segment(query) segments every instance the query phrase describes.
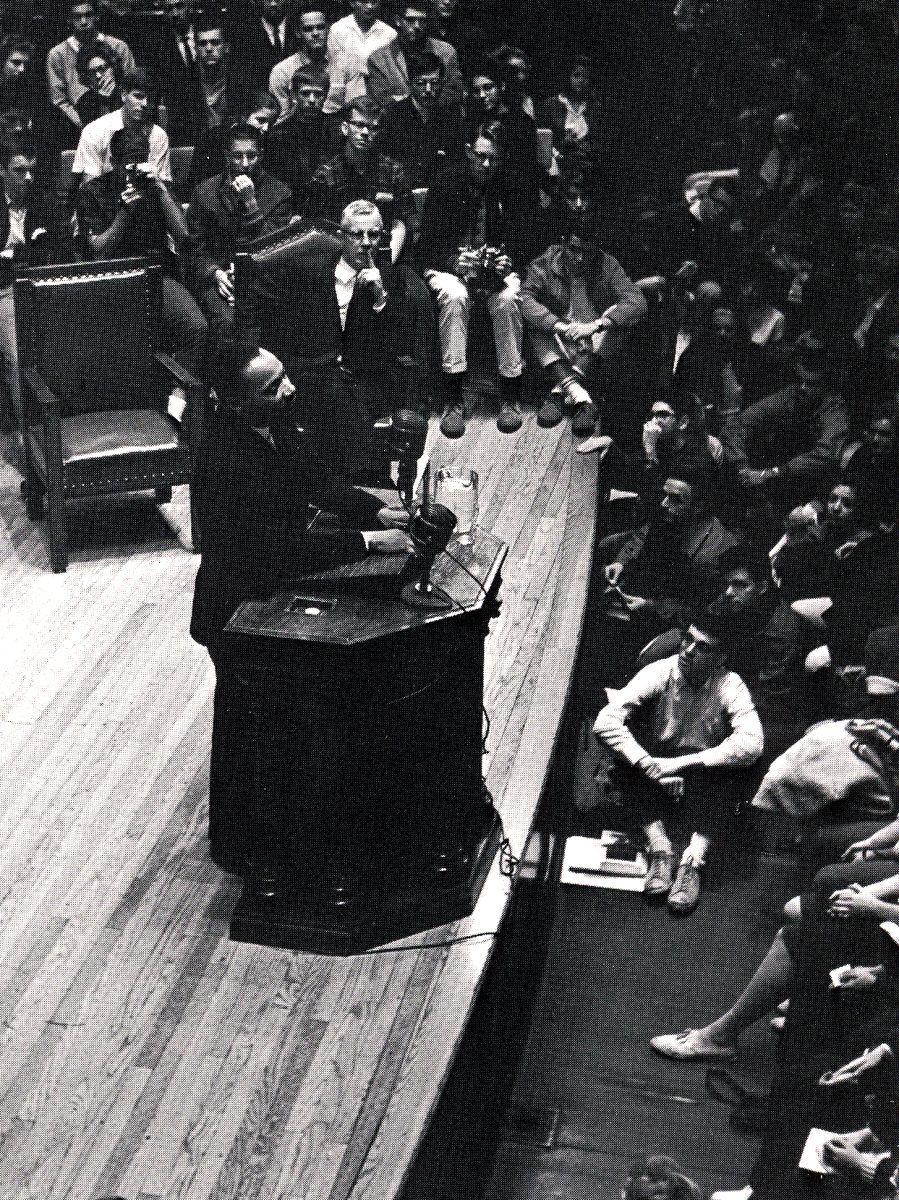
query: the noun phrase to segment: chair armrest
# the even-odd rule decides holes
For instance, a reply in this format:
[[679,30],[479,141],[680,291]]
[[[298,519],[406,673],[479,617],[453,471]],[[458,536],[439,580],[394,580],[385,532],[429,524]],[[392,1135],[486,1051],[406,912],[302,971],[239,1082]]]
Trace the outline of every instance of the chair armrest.
[[32,367],[27,367],[24,372],[24,377],[26,384],[34,397],[42,407],[47,408],[60,405],[60,398],[54,394],[36,369]]
[[153,354],[155,361],[164,368],[177,384],[188,390],[200,389],[203,385],[191,372],[166,353],[157,351]]

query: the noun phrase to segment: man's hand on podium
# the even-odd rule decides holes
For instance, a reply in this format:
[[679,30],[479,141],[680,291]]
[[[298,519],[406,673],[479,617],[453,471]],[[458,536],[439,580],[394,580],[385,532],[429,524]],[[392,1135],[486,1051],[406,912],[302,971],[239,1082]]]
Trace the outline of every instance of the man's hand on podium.
[[410,515],[406,508],[385,506],[378,511],[377,518],[381,525],[386,529],[404,529],[408,526]]
[[368,551],[372,553],[388,555],[393,554],[414,553],[414,546],[409,535],[400,529],[390,529],[383,532],[367,532],[365,538]]

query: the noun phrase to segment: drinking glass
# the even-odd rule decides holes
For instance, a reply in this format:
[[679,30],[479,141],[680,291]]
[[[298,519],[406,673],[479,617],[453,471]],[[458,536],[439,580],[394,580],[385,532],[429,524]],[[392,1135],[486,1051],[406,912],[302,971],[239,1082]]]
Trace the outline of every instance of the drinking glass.
[[434,487],[434,501],[444,505],[456,516],[457,523],[456,528],[457,541],[461,545],[470,546],[473,542],[472,532],[478,515],[478,476],[475,470],[454,470],[444,466],[436,472]]

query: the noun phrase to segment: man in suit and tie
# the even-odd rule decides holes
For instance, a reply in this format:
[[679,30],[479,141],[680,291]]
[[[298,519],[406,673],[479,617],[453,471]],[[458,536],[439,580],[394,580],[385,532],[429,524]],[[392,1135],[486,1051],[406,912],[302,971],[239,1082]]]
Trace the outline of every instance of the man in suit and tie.
[[194,145],[197,136],[196,119],[204,104],[200,73],[196,26],[188,9],[186,0],[163,0],[164,20],[153,43],[152,74],[159,94],[168,109],[167,132],[172,145]]
[[[38,161],[38,146],[29,138],[16,139],[8,137],[0,141],[0,178],[3,188],[0,204],[0,363],[7,400],[20,429],[22,420],[13,291],[12,287],[16,266],[40,266],[50,262],[60,243],[51,201],[39,192],[35,184]],[[9,413],[3,412],[2,425],[10,424]]]
[[442,107],[461,112],[465,87],[456,52],[450,44],[428,36],[430,13],[424,0],[399,0],[395,14],[397,37],[386,45],[374,50],[368,58],[367,73],[367,91],[369,96],[384,107],[410,96],[409,55],[429,52],[439,59],[443,67],[437,102]]
[[228,31],[228,39],[231,44],[240,48],[241,71],[246,77],[248,87],[255,89],[267,88],[270,75],[276,64],[288,57],[301,47],[292,23],[288,19],[287,0],[253,0],[252,8],[244,15],[236,20]]
[[342,215],[339,239],[308,227],[300,253],[293,253],[284,265],[271,266],[257,275],[254,303],[259,342],[282,358],[297,389],[294,413],[316,444],[330,469],[357,482],[377,482],[382,472],[382,463],[371,422],[396,407],[414,405],[424,366],[414,358],[405,275],[389,267],[389,251],[381,249],[385,227],[379,209],[366,199],[350,202]]
[[[224,871],[269,881],[280,850],[277,840],[267,842],[246,797],[253,789],[246,772],[254,757],[247,752],[246,695],[230,669],[229,647],[220,634],[234,611],[246,599],[264,599],[303,572],[379,554],[410,552],[406,510],[386,507],[373,496],[334,477],[322,463],[308,437],[288,416],[294,389],[281,361],[268,351],[228,347],[212,370],[212,381],[219,403],[199,450],[192,482],[203,531],[202,557],[196,580],[190,630],[192,638],[207,648],[216,669],[209,826],[211,855]],[[345,528],[329,533],[309,530],[312,504],[340,515]],[[283,752],[285,741],[272,730],[272,756]]]

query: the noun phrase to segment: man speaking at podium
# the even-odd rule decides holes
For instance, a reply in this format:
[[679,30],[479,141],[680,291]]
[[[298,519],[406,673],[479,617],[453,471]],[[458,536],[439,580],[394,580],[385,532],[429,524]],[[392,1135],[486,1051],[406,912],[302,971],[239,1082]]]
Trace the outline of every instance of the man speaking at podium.
[[[289,417],[285,408],[295,393],[280,360],[266,350],[229,349],[218,364],[213,382],[219,402],[199,452],[192,481],[202,532],[202,559],[196,579],[190,635],[207,648],[217,670],[210,786],[210,840],[213,860],[227,872],[245,874],[253,838],[252,813],[248,812],[239,778],[251,765],[244,761],[246,697],[234,695],[238,686],[224,666],[227,653],[220,634],[237,606],[247,599],[265,599],[298,574],[378,554],[396,554],[413,550],[405,528],[409,516],[404,509],[387,507],[368,492],[341,482],[322,464],[305,434]],[[327,534],[308,530],[310,505],[338,514],[350,527]]]

